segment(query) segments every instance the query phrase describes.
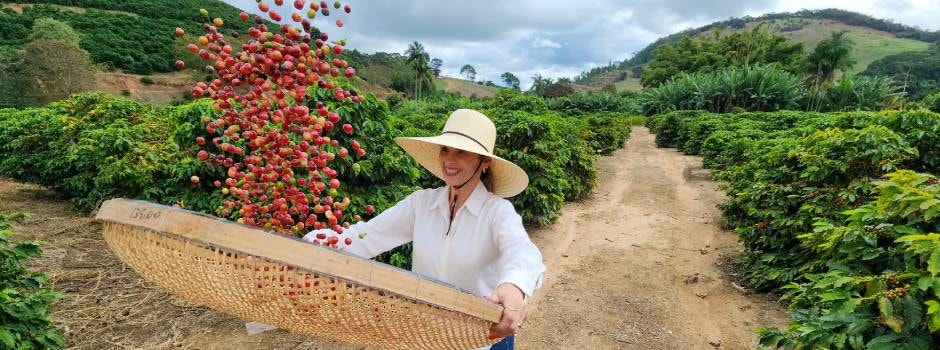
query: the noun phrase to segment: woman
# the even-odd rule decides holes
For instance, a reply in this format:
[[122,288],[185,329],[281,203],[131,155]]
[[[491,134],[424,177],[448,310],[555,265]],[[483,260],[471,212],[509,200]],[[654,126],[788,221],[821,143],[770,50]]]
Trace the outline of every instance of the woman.
[[[490,339],[506,338],[494,345],[491,349],[512,349],[515,334],[526,317],[526,301],[541,284],[541,277],[545,269],[539,250],[530,240],[512,204],[504,198],[519,194],[528,185],[528,177],[520,167],[493,154],[497,130],[489,118],[475,110],[459,109],[450,115],[440,136],[428,137],[400,137],[395,140],[403,149],[429,171],[445,182],[446,186],[416,191],[394,206],[367,222],[359,222],[343,232],[348,237],[366,236],[346,248],[348,252],[365,257],[372,257],[408,242],[413,242],[412,271],[453,284],[504,306],[501,322],[490,328]],[[316,230],[307,234],[304,239],[313,240],[317,233],[331,232],[327,230]]]

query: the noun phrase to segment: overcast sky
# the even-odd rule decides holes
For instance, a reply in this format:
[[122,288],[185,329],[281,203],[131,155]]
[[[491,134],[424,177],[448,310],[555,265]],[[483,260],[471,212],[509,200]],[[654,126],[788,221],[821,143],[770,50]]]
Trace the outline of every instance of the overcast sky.
[[[521,79],[523,90],[531,84],[531,77],[537,73],[553,78],[575,76],[587,69],[630,58],[634,53],[660,37],[732,17],[757,16],[771,12],[791,12],[803,9],[839,8],[930,30],[940,30],[940,0],[639,0],[627,1],[605,0],[528,0],[506,1],[480,0],[466,1],[414,0],[350,0],[342,3],[351,5],[352,11],[349,15],[334,9],[329,17],[318,16],[313,23],[330,34],[331,38],[348,38],[347,47],[370,53],[378,51],[404,53],[409,43],[417,41],[424,45],[430,57],[443,59],[442,75],[457,76],[463,64],[471,64],[477,72],[477,80],[491,80],[502,85],[499,76],[504,72],[511,72]],[[222,0],[237,7],[254,13],[258,12],[255,0]],[[280,12],[288,23],[293,9],[293,0],[286,0]],[[346,25],[339,29],[333,24],[336,19],[343,19]],[[273,0],[264,0],[273,7]]]

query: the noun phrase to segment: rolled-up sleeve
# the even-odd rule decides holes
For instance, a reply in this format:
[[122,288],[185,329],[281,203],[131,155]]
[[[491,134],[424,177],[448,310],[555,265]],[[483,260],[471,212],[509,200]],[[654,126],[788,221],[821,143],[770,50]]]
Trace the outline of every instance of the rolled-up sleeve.
[[494,220],[493,232],[495,236],[494,240],[499,251],[498,265],[499,279],[497,286],[504,283],[512,283],[521,289],[527,297],[531,297],[536,289],[540,288],[545,268],[540,251],[532,242],[524,228],[521,218],[508,201],[500,202],[500,207]]

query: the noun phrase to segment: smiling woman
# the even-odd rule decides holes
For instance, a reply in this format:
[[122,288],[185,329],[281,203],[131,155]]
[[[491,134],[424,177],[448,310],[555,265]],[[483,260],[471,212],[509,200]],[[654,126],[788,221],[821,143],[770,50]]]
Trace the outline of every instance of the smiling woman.
[[[413,271],[450,283],[505,307],[501,321],[491,327],[490,339],[506,338],[493,347],[497,349],[512,349],[513,333],[519,330],[527,315],[526,301],[541,284],[541,277],[545,269],[540,251],[530,240],[512,204],[507,199],[523,191],[528,183],[528,177],[520,167],[493,154],[497,129],[487,116],[474,110],[460,109],[450,115],[441,135],[430,137],[404,137],[396,139],[397,143],[430,172],[445,182],[443,187],[417,191],[370,221],[357,223],[343,232],[364,237],[357,244],[346,247],[347,251],[365,257],[373,257],[407,242],[413,242]],[[334,234],[329,229],[311,231],[304,238],[313,241],[319,236]]]

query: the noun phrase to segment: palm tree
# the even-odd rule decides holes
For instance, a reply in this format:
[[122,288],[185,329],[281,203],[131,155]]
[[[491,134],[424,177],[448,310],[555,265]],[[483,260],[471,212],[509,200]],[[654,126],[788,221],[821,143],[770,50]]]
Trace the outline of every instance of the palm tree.
[[809,65],[809,73],[815,75],[816,80],[828,84],[832,83],[835,77],[835,70],[845,71],[852,68],[856,62],[851,57],[851,50],[854,44],[849,38],[845,37],[846,31],[832,32],[832,37],[821,41],[814,50],[807,58]]
[[831,85],[835,77],[835,71],[838,70],[844,72],[852,68],[856,62],[851,57],[851,49],[854,44],[849,38],[845,37],[847,31],[842,31],[838,32],[832,32],[832,37],[821,41],[814,50],[807,58],[807,73],[809,73],[809,84],[815,96],[821,97],[821,91],[823,87]]
[[407,62],[410,63],[415,70],[416,74],[415,83],[415,97],[420,99],[420,87],[425,83],[430,82],[431,77],[429,63],[429,55],[421,44],[415,40],[408,48],[405,53],[407,57]]
[[538,73],[537,73],[531,77],[533,79],[533,83],[529,90],[530,91],[540,95],[543,91],[545,87],[552,84],[553,80],[550,78],[544,78]]
[[475,69],[471,65],[467,64],[461,68],[460,73],[460,74],[464,74],[467,75],[468,80],[473,81],[474,81],[476,73]]

